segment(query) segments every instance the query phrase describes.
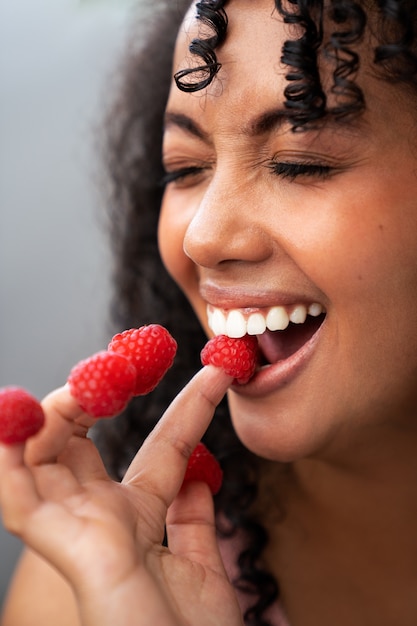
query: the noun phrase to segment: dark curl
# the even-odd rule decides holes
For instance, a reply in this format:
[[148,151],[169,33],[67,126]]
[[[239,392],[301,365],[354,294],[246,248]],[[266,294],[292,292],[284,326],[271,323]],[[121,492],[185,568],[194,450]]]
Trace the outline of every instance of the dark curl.
[[325,46],[325,51],[328,58],[334,61],[335,67],[333,74],[333,84],[331,91],[339,103],[331,109],[331,113],[338,118],[351,116],[358,113],[364,109],[365,105],[363,92],[353,80],[359,69],[360,55],[351,47],[362,40],[367,22],[366,14],[359,4],[354,2],[347,3],[343,0],[333,0],[330,12],[330,17],[337,26],[344,26],[344,29],[339,29],[331,33],[329,43]]
[[416,34],[417,4],[411,0],[410,2],[398,0],[379,0],[378,4],[382,18],[380,32],[381,43],[376,47],[374,59],[375,63],[382,68],[385,75],[395,82],[409,82],[415,84],[417,72]]
[[[191,92],[203,89],[208,86],[221,68],[221,64],[217,61],[214,49],[224,41],[226,34],[228,22],[227,15],[223,8],[226,0],[202,0],[196,4],[196,18],[203,24],[213,33],[206,38],[197,38],[193,39],[189,47],[189,52],[202,58],[204,64],[196,67],[186,68],[175,73],[174,78],[179,89],[185,92]],[[188,80],[191,74],[192,78],[198,77],[197,82]]]
[[276,7],[283,17],[286,24],[295,25],[303,34],[298,39],[285,41],[282,50],[281,61],[291,68],[286,77],[290,84],[284,89],[285,105],[290,113],[295,129],[323,117],[326,107],[326,96],[321,86],[317,57],[317,51],[323,41],[323,30],[322,17],[323,9],[321,0],[308,2],[293,0],[288,0],[288,9],[284,8],[284,3],[280,0],[276,0]]

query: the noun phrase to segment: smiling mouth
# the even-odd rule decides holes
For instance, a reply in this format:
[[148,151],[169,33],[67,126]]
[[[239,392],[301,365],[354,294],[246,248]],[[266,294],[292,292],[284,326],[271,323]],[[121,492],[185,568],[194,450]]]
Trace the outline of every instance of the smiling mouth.
[[238,309],[224,310],[208,305],[207,310],[209,327],[215,335],[224,334],[233,338],[241,337],[247,334],[257,336],[261,355],[261,366],[273,364],[288,358],[298,351],[318,330],[324,321],[326,312],[320,303],[311,303],[310,305],[298,304],[291,307],[276,306],[265,309]]

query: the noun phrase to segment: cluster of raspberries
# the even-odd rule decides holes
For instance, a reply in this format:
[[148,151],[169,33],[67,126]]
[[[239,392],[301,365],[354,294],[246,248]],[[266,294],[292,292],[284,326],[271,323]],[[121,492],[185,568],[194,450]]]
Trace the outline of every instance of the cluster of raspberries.
[[[154,390],[174,361],[178,344],[163,326],[155,323],[115,334],[107,348],[81,361],[71,369],[68,379],[69,390],[82,410],[96,418],[118,415],[134,396],[147,394]],[[41,404],[36,398],[20,387],[9,386],[0,390],[0,442],[10,445],[23,442],[37,433],[44,425],[45,417]],[[240,384],[246,384],[254,374],[258,360],[258,348],[256,338],[248,335],[239,339],[232,339],[222,335],[210,339],[200,354],[203,366],[210,364],[220,367]],[[199,443],[189,460],[184,482],[198,480],[206,482],[214,495],[220,490],[222,479],[222,471],[217,461],[203,444]]]

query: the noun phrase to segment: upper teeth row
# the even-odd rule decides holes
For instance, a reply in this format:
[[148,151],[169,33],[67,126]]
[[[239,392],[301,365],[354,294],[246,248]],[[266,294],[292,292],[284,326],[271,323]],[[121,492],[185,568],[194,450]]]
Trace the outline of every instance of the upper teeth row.
[[304,323],[308,314],[315,317],[323,313],[323,307],[318,303],[313,303],[308,306],[302,304],[296,305],[288,309],[282,306],[276,306],[266,309],[262,312],[258,311],[245,314],[242,310],[236,309],[226,311],[210,306],[207,307],[208,324],[213,333],[216,335],[224,334],[232,338],[237,338],[242,337],[246,334],[253,335],[258,335],[262,334],[267,330],[274,331],[286,329],[290,322],[298,324]]

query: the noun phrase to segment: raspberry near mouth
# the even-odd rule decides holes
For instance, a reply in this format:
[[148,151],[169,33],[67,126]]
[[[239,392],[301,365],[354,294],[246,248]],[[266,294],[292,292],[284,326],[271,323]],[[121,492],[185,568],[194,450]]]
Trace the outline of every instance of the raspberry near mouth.
[[321,326],[326,316],[324,312],[316,317],[310,317],[302,324],[298,324],[290,323],[285,330],[273,331],[266,330],[263,334],[257,336],[260,352],[261,361],[260,366],[271,365],[288,358],[294,354],[306,343],[311,339]]

